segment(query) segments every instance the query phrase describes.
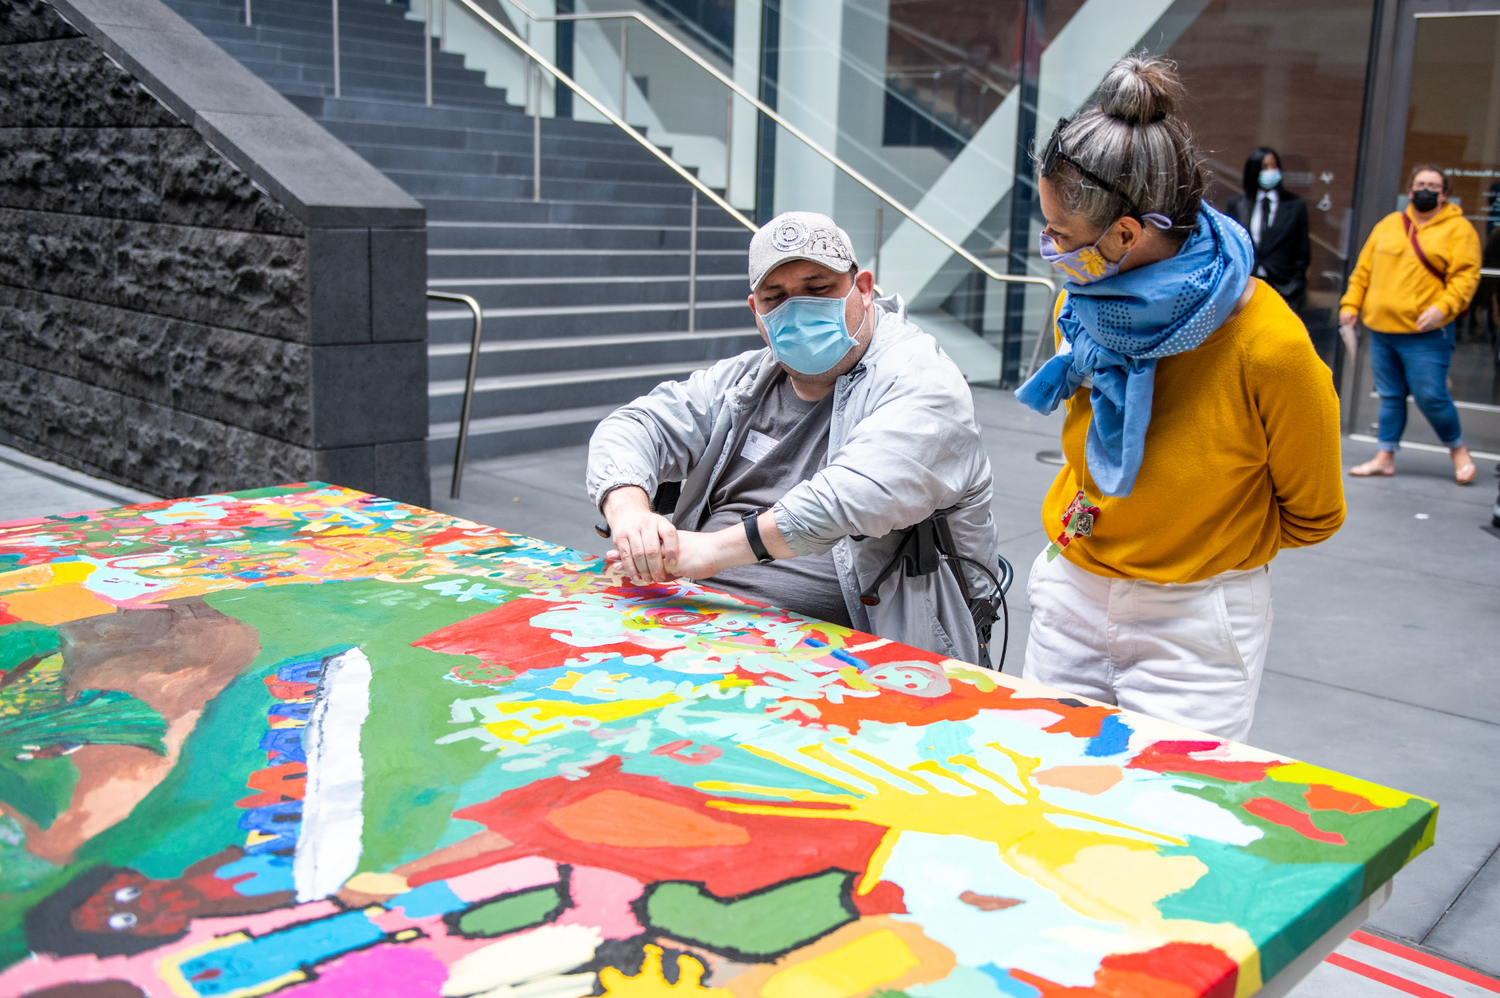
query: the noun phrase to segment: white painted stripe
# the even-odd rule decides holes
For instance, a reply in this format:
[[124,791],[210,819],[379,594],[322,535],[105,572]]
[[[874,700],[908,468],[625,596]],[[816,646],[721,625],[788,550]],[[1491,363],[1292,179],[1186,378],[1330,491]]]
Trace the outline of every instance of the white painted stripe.
[[1494,998],[1494,993],[1440,971],[1350,939],[1339,946],[1335,952],[1406,980],[1432,989],[1455,998]]
[[301,825],[293,868],[298,903],[317,900],[334,895],[356,870],[362,850],[363,813],[362,808],[363,774],[360,741],[362,726],[368,715],[371,665],[364,653],[356,647],[330,658],[325,664],[303,738],[308,767]]

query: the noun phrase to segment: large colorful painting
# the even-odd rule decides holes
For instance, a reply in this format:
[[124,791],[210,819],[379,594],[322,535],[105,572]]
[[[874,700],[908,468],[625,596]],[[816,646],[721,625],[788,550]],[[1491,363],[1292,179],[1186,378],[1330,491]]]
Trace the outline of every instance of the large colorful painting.
[[1248,996],[1430,843],[1437,809],[1429,801],[684,583],[636,589],[579,552],[345,489],[313,483],[0,524],[0,994],[81,998],[293,996],[858,998]]

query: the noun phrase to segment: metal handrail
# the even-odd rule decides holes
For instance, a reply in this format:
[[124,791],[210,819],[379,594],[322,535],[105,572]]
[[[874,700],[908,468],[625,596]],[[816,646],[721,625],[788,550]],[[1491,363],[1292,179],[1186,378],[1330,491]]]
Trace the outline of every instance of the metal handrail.
[[[1050,279],[1038,276],[1003,274],[995,271],[957,243],[945,236],[886,191],[803,132],[647,17],[636,11],[599,12],[549,15],[539,15],[517,0],[506,0],[530,19],[541,22],[621,19],[634,20],[655,34],[721,83],[873,194],[894,208],[909,220],[988,277],[1004,283],[1018,283],[1044,286],[1055,295],[1057,285]],[[632,128],[623,119],[608,111],[594,98],[472,0],[456,0],[522,49],[555,78],[561,80],[607,118],[643,143],[713,201],[755,230],[756,226]]]
[[459,500],[473,398],[477,377],[483,331],[483,311],[477,300],[468,295],[429,291],[425,292],[427,298],[459,302],[468,306],[473,315],[472,335],[453,472],[450,487],[450,498]]
[[1481,276],[1489,276],[1500,277],[1500,268],[1481,268],[1479,272]]

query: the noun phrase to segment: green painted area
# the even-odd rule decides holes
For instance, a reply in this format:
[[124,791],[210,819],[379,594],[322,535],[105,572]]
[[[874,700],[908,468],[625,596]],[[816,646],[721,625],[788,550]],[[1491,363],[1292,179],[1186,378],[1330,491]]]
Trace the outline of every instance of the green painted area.
[[1268,980],[1327,931],[1362,899],[1363,868],[1355,863],[1277,863],[1236,846],[1190,836],[1188,847],[1162,848],[1163,855],[1191,855],[1207,866],[1209,872],[1186,890],[1170,895],[1155,905],[1164,918],[1192,919],[1212,923],[1231,922],[1245,930],[1261,952],[1261,975]]
[[[67,809],[80,773],[67,756],[49,759],[16,760],[11,752],[0,753],[0,800],[14,808],[20,814],[44,829],[49,828],[60,813]],[[0,866],[0,878],[8,871]]]
[[318,482],[310,482],[293,485],[268,487],[243,490],[227,494],[240,499],[263,499],[303,493],[313,489],[324,488],[328,487],[326,483]]
[[173,877],[193,861],[246,840],[235,801],[248,794],[247,775],[265,766],[268,757],[259,745],[267,730],[266,714],[273,702],[262,681],[281,660],[358,646],[370,660],[373,672],[369,715],[362,732],[365,825],[360,870],[387,870],[434,847],[445,829],[457,788],[491,760],[482,753],[433,744],[452,729],[449,706],[460,690],[442,677],[458,658],[412,647],[411,641],[493,607],[478,600],[460,604],[413,585],[370,580],[257,588],[209,594],[208,605],[257,629],[262,649],[248,668],[207,705],[172,772],[122,822],[98,835],[82,849],[80,859],[130,866],[152,877]]
[[683,941],[696,943],[727,955],[758,960],[768,959],[805,944],[858,917],[845,900],[852,874],[835,869],[824,873],[788,882],[765,891],[737,899],[722,900],[704,891],[700,885],[679,882],[663,883],[651,890],[645,904],[649,926]]
[[523,892],[485,903],[460,913],[456,920],[458,932],[469,937],[495,937],[552,921],[563,908],[565,901],[560,885],[553,885],[542,888]]
[[57,628],[26,621],[0,626],[0,673],[7,672],[34,656],[50,654],[59,648],[61,641]]
[[[1391,877],[1407,862],[1415,845],[1427,831],[1435,805],[1417,798],[1400,807],[1354,814],[1330,810],[1312,811],[1304,797],[1309,785],[1268,781],[1250,784],[1213,782],[1200,789],[1179,789],[1231,810],[1240,821],[1261,829],[1264,837],[1244,848],[1250,854],[1266,858],[1273,863],[1360,863],[1366,868],[1360,896],[1366,896]],[[1310,815],[1315,828],[1340,835],[1346,843],[1342,845],[1312,840],[1295,830],[1264,819],[1244,810],[1243,803],[1255,798],[1271,798]]]

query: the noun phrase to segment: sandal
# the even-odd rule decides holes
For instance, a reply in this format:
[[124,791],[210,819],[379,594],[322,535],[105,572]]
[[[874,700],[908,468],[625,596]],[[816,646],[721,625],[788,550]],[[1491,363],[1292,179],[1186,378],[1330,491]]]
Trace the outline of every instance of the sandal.
[[1350,468],[1348,474],[1355,477],[1363,477],[1382,476],[1389,477],[1395,475],[1394,465],[1380,464],[1373,459],[1364,463]]
[[1473,463],[1469,462],[1462,466],[1455,469],[1454,477],[1457,484],[1462,485],[1469,485],[1473,483],[1477,475],[1477,469]]

